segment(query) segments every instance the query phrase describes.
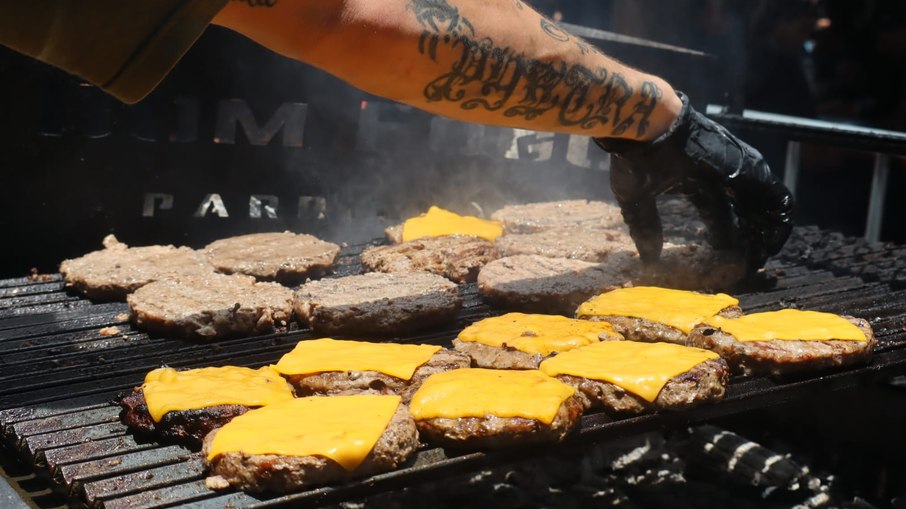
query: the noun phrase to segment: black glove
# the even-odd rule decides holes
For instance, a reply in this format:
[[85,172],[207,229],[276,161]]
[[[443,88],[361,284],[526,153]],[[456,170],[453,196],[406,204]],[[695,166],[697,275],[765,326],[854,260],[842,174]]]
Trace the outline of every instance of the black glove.
[[596,138],[596,143],[611,154],[611,186],[641,257],[645,263],[658,261],[663,243],[663,234],[655,198],[670,189],[687,195],[700,214],[709,231],[709,243],[716,249],[733,249],[744,255],[749,273],[757,271],[769,257],[781,249],[792,229],[793,197],[787,188],[775,177],[759,152],[731,134],[727,129],[695,111],[684,94],[678,93],[684,104],[679,116],[666,133],[650,143],[610,138]]

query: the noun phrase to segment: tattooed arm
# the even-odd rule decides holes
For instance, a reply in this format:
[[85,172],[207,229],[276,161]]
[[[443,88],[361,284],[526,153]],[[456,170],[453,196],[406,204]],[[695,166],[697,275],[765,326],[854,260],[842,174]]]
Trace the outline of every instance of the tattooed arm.
[[667,129],[680,112],[681,101],[665,81],[624,66],[564,31],[519,0],[233,0],[214,20],[284,55],[313,64],[369,92],[455,119],[532,129],[651,141]]

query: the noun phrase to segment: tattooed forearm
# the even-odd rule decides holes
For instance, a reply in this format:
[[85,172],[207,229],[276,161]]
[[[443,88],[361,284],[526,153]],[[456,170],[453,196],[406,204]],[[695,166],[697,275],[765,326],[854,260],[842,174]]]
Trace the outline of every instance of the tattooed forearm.
[[[443,101],[457,103],[465,110],[478,109],[501,112],[504,117],[520,117],[531,120],[547,114],[555,115],[560,125],[591,129],[601,126],[609,126],[613,135],[618,136],[635,127],[638,136],[644,135],[661,93],[655,83],[645,82],[637,94],[622,75],[599,66],[593,69],[579,64],[568,64],[562,61],[548,62],[530,58],[512,48],[498,46],[491,37],[478,37],[473,24],[445,0],[412,0],[406,8],[413,12],[423,31],[419,39],[419,52],[436,61],[440,44],[453,51],[456,58],[450,69],[428,83],[422,92],[429,102]],[[542,20],[542,28],[547,35],[561,42],[578,41],[549,20]],[[590,51],[588,46],[579,49],[584,55]]]
[[246,4],[250,7],[273,7],[277,4],[279,0],[230,0],[233,2],[237,2]]

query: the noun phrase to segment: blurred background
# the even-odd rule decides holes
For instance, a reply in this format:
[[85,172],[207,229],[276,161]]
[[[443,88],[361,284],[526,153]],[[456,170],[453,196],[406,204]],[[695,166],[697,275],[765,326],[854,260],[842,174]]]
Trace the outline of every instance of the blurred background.
[[[168,243],[198,247],[225,235],[286,229],[309,232],[339,241],[356,242],[380,236],[382,228],[436,204],[464,213],[486,215],[503,204],[574,197],[608,198],[608,157],[582,137],[464,124],[372,97],[306,65],[284,59],[227,30],[211,27],[157,90],[137,105],[126,106],[71,76],[0,47],[0,225],[10,247],[0,252],[0,278],[21,275],[32,269],[54,271],[60,260],[99,248],[102,237],[111,232],[129,244]],[[755,110],[872,128],[906,132],[906,2],[891,0],[535,0],[528,3],[630,65],[661,75],[690,95],[696,107],[725,106],[734,111]],[[797,224],[811,224],[855,236],[864,236],[875,153],[831,144],[802,144],[799,156]],[[903,159],[891,158],[879,240],[906,242],[904,203],[898,198],[906,177]],[[790,138],[786,133],[740,126],[732,129],[764,153],[777,174],[783,176]]]

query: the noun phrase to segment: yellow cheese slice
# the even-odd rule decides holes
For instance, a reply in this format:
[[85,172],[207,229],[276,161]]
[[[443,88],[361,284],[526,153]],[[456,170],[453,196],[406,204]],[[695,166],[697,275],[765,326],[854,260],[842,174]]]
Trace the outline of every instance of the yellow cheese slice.
[[219,430],[212,441],[206,457],[211,461],[224,453],[233,452],[255,455],[307,456],[323,456],[335,461],[348,471],[354,471],[370,452],[386,429],[402,399],[398,396],[353,395],[355,396],[306,397],[253,410],[235,418]]
[[293,399],[293,392],[288,383],[270,366],[263,367],[257,370],[242,367],[226,366],[224,367],[212,367],[180,371],[170,368],[159,368],[148,373],[142,386],[142,392],[153,420],[158,423],[167,412],[199,409],[213,406],[233,404],[257,407]]
[[426,214],[406,220],[403,225],[402,239],[404,242],[425,237],[433,237],[458,234],[476,236],[492,241],[503,234],[503,226],[500,222],[482,219],[471,216],[462,216],[435,206],[431,206]]
[[710,317],[705,323],[733,335],[739,341],[802,340],[835,340],[868,341],[866,335],[850,322],[835,314],[811,311],[785,309],[779,311],[749,314],[736,319],[728,319],[721,317]]
[[650,402],[654,401],[666,383],[672,378],[688,371],[696,365],[707,360],[720,358],[716,353],[706,350],[666,343],[646,343],[627,341],[598,342],[588,346],[562,353],[541,363],[540,370],[550,376],[568,375],[612,383]]
[[688,334],[699,323],[704,319],[715,315],[725,308],[739,304],[737,299],[722,293],[709,295],[688,291],[642,286],[614,290],[595,297],[582,304],[576,314],[581,318],[610,315],[634,317],[669,325]]
[[615,332],[609,323],[578,320],[556,315],[509,313],[501,316],[483,319],[465,328],[458,336],[461,341],[478,343],[501,348],[505,345],[527,353],[545,356],[599,342],[602,334],[607,339],[623,340],[619,333]]
[[428,361],[442,347],[433,345],[415,345],[337,340],[328,338],[313,340],[300,341],[293,350],[282,357],[275,366],[276,371],[286,375],[302,375],[333,371],[375,371],[404,380],[410,380],[417,368]]
[[520,417],[537,420],[546,424],[551,424],[563,402],[576,392],[573,388],[536,370],[519,371],[467,368],[438,373],[428,378],[414,395],[410,403],[410,411],[416,420],[439,418],[484,417],[490,415],[501,417]]

